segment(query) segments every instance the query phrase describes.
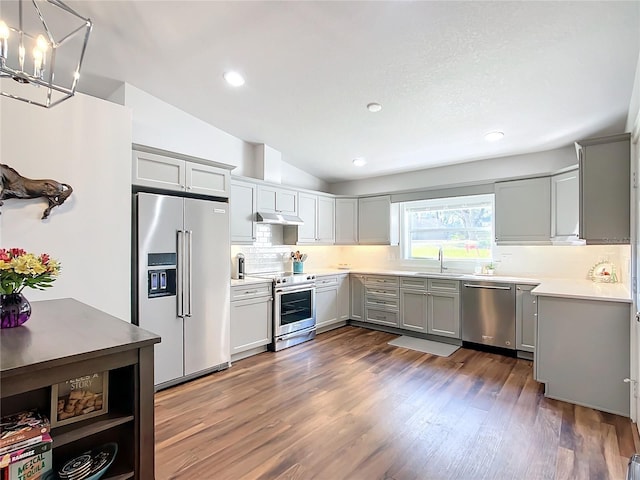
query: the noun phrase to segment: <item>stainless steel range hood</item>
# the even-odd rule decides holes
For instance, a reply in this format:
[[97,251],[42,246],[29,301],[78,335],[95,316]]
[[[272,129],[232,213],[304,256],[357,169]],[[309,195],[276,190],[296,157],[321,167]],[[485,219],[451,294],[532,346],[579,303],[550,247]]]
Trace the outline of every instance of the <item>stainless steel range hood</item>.
[[290,215],[278,213],[262,212],[256,212],[256,221],[260,223],[270,224],[289,225],[302,225],[304,224],[303,220],[299,217],[294,215]]

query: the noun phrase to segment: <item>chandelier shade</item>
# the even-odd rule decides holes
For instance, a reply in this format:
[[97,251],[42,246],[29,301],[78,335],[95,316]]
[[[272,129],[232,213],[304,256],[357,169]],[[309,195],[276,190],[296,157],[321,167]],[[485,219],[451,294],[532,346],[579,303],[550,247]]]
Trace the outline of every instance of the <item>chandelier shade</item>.
[[12,98],[47,108],[54,106],[74,95],[80,78],[80,72],[92,26],[91,20],[82,16],[59,0],[0,0],[0,95]]

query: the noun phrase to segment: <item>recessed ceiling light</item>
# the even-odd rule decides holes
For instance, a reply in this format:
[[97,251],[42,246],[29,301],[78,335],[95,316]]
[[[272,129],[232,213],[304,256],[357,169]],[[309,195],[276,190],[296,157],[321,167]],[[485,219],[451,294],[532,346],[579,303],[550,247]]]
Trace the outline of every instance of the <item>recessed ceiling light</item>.
[[382,110],[382,105],[381,105],[377,103],[373,102],[374,103],[370,103],[367,105],[367,109],[371,112],[378,112]]
[[233,71],[228,71],[230,72],[225,72],[223,76],[226,81],[231,85],[237,87],[244,85],[245,81],[243,77],[237,72]]
[[357,167],[361,167],[363,166],[367,163],[365,159],[361,157],[359,157],[352,160],[353,164],[353,165]]
[[485,140],[493,142],[493,141],[497,141],[502,139],[504,137],[504,133],[500,131],[495,131],[485,134]]

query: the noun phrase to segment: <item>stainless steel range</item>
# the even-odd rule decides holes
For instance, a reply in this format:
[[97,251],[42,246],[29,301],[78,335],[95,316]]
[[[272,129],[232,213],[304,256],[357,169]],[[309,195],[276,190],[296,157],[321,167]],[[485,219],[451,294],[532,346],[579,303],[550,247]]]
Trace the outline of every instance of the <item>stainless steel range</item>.
[[274,295],[273,316],[273,340],[269,348],[273,351],[278,351],[315,338],[316,330],[316,298],[315,275],[309,274],[276,273],[278,274],[259,275],[272,278]]

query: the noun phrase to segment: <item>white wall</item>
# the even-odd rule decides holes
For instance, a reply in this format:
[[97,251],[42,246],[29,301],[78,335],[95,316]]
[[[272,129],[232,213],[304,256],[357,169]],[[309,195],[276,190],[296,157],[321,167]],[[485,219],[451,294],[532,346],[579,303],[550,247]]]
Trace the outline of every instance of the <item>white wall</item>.
[[634,85],[630,101],[629,110],[626,123],[625,132],[633,132],[634,127],[638,128],[637,122],[640,122],[640,55],[639,55],[636,68]]
[[23,200],[13,199],[5,201],[0,218],[2,233],[0,244],[4,248],[19,247],[35,253],[47,252],[62,263],[62,273],[51,289],[43,292],[27,289],[24,294],[30,301],[71,297],[125,320],[130,320],[131,224],[131,183],[130,179],[131,145],[131,114],[128,108],[78,93],[76,96],[49,110],[4,97],[0,97],[0,162],[11,166],[24,176],[32,178],[49,178],[72,185],[74,192],[61,207],[54,207],[48,220],[40,219],[47,202],[43,199]]
[[409,190],[434,188],[445,186],[470,185],[491,182],[495,180],[548,174],[578,163],[574,147],[570,146],[564,148],[528,154],[489,159],[398,174],[383,176],[360,180],[329,184],[330,192],[335,194],[358,195]]
[[329,184],[326,182],[316,177],[311,175],[296,167],[283,161],[281,165],[281,180],[282,184],[293,186],[297,188],[319,191],[325,192],[329,192]]
[[254,150],[252,145],[221,130],[129,84],[125,84],[109,98],[114,101],[124,101],[124,105],[133,111],[133,123],[132,142],[140,144],[236,166],[232,174],[245,176],[254,174]]

